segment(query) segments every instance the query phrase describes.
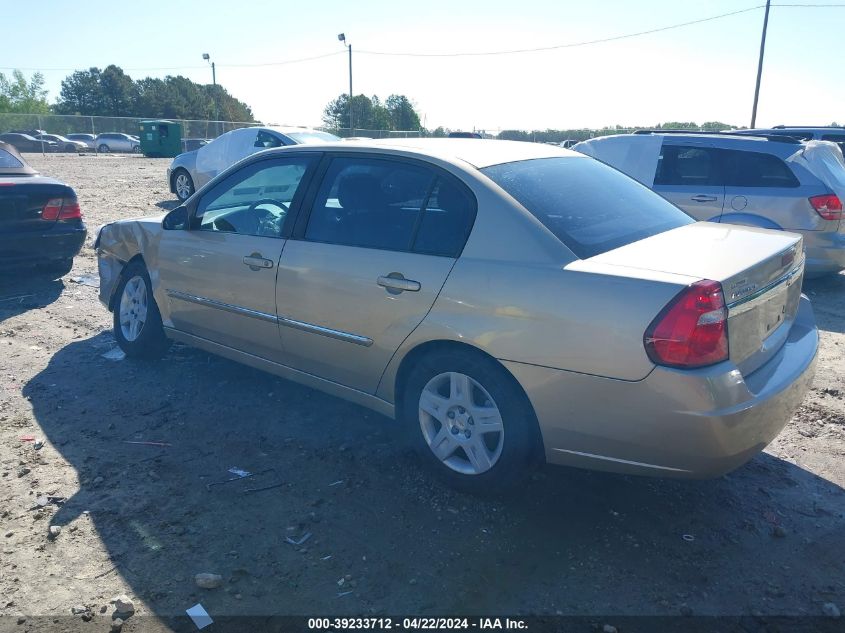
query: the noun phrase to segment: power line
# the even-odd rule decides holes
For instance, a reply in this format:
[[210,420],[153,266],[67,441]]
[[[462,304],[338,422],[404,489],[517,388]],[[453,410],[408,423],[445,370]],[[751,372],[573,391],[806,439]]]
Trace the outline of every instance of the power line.
[[[433,58],[494,56],[540,52],[580,47],[622,40],[686,27],[739,15],[764,8],[766,5],[755,5],[743,9],[694,20],[627,34],[591,40],[532,48],[495,51],[440,53],[420,53],[359,50],[359,54],[402,57],[429,57]],[[300,58],[270,62],[231,64],[216,64],[221,67],[240,68],[281,66],[318,60],[344,54],[344,51],[335,51],[330,53]],[[845,3],[814,3],[810,4],[778,3],[770,6],[786,8],[845,8]],[[146,67],[122,68],[125,71],[203,70],[206,66],[194,66]],[[47,68],[0,66],[0,70],[45,71],[74,71],[80,69],[68,67],[51,67]]]
[[390,56],[419,57],[458,57],[491,56],[530,53],[578,47],[621,40],[675,29],[716,20],[753,11],[763,8],[766,5],[757,5],[739,10],[686,22],[671,25],[627,34],[598,39],[533,48],[498,51],[450,53],[412,53],[369,51],[358,51],[363,54]]
[[[540,52],[585,46],[622,40],[685,27],[721,19],[765,8],[765,5],[757,5],[742,9],[709,17],[647,30],[599,39],[533,48],[498,51],[446,53],[426,53],[392,52],[362,50],[357,52],[363,54],[386,56],[409,57],[473,57],[507,55]],[[837,4],[827,3],[829,4],[772,4],[773,7],[800,8],[845,8],[845,4],[841,3]]]
[[[307,62],[344,54],[344,51],[336,51],[334,52],[308,57],[271,62],[232,64],[224,64],[218,63],[217,67],[237,68],[279,66]],[[153,71],[206,69],[207,66],[198,66],[145,67],[141,67],[121,68],[125,71]],[[0,67],[0,70],[45,71],[72,71],[81,70],[78,68],[60,68],[56,67],[46,68],[22,67],[13,67]]]

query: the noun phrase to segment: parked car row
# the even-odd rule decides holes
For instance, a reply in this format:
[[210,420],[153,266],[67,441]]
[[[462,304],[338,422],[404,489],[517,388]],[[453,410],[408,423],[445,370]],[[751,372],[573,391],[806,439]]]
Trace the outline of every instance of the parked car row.
[[104,153],[109,152],[131,152],[136,153],[140,151],[140,139],[136,136],[120,133],[102,133],[97,135],[80,133],[73,133],[65,136],[47,133],[42,130],[10,131],[0,135],[0,140],[16,147],[19,152],[79,152],[93,150]]
[[[662,196],[605,164],[579,153],[548,145],[474,139],[418,139],[285,145],[283,131],[263,128],[235,131],[176,161],[168,177],[184,203],[164,216],[121,220],[104,226],[96,237],[102,303],[113,313],[114,338],[129,357],[160,358],[174,339],[337,395],[399,420],[429,466],[456,486],[484,493],[515,485],[537,460],[619,472],[682,477],[713,477],[740,466],[764,448],[783,428],[810,388],[816,362],[818,335],[810,303],[800,290],[807,260],[801,233],[728,224],[715,214],[700,222]],[[676,136],[645,134],[630,137],[654,145],[661,170],[700,179],[702,156],[675,148]],[[801,149],[800,145],[748,138],[766,180],[787,178],[783,167],[773,168],[770,155],[786,164],[790,156],[772,148]],[[796,159],[795,177],[802,197],[828,196],[824,213],[835,209],[834,194],[813,180],[812,158]],[[176,179],[183,173],[190,177],[181,193]]]

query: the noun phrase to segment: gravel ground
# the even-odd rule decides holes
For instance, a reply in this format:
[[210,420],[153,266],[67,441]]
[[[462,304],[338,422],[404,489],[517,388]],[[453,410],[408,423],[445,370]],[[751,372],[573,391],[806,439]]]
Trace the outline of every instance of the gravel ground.
[[[42,630],[40,616],[88,631],[109,631],[118,594],[127,594],[136,609],[122,630],[192,630],[167,621],[200,601],[212,616],[295,614],[574,614],[594,617],[599,626],[625,615],[822,616],[833,604],[845,609],[845,468],[845,274],[806,283],[820,326],[822,346],[815,386],[794,419],[765,453],[731,475],[705,482],[645,479],[550,467],[534,477],[518,499],[487,501],[451,492],[430,479],[400,441],[394,425],[372,412],[255,370],[184,347],[175,347],[160,364],[104,359],[113,346],[110,315],[96,300],[96,258],[89,241],[70,275],[59,280],[5,279],[0,285],[0,615],[18,631]],[[29,156],[34,167],[75,187],[92,234],[99,224],[125,217],[157,214],[176,205],[164,181],[168,160],[128,156]],[[207,487],[228,477],[231,466],[262,474],[244,481]],[[196,587],[196,573],[220,574],[223,585],[212,590]]]

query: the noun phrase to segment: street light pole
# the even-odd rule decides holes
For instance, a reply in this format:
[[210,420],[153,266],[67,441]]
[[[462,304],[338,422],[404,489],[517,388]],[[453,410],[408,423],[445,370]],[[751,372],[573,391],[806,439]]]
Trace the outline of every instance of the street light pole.
[[757,112],[758,102],[762,71],[767,29],[771,0],[766,0],[765,12],[760,49],[758,66],[756,82],[751,120],[751,129],[755,128]]
[[218,105],[217,101],[216,76],[216,69],[214,61],[210,61],[210,57],[208,53],[204,53],[202,57],[211,64],[213,83],[213,92],[212,94],[214,106],[214,112],[215,122],[219,118]]
[[352,83],[352,46],[346,42],[345,33],[338,34],[338,40],[341,41],[348,50],[349,80],[349,89],[348,110],[349,114],[350,136],[354,136],[353,108],[352,101],[353,94]]

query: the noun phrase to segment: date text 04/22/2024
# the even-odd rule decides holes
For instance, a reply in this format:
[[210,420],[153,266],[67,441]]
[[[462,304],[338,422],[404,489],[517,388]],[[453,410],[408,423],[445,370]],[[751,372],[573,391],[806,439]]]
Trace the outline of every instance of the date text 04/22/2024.
[[471,630],[523,630],[528,628],[524,620],[508,618],[490,617],[467,618],[463,617],[454,618],[442,617],[409,617],[401,618],[379,617],[369,618],[354,617],[350,618],[308,618],[308,629],[316,631],[333,630]]

